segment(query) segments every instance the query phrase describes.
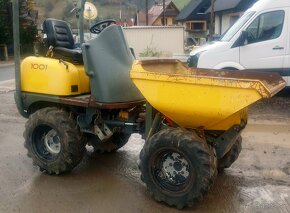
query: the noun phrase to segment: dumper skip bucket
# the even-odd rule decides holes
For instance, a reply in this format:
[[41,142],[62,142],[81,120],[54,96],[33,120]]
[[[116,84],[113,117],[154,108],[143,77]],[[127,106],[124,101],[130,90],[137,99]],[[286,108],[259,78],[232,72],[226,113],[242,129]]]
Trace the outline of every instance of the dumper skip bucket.
[[270,98],[285,87],[285,81],[281,78],[279,74],[266,72],[244,71],[214,70],[189,68],[177,60],[149,60],[145,61],[136,61],[133,65],[130,73],[130,77],[149,103],[156,109],[179,125],[185,128],[202,128],[206,130],[226,130],[236,124],[238,125],[243,121],[247,121],[247,107],[262,98]]

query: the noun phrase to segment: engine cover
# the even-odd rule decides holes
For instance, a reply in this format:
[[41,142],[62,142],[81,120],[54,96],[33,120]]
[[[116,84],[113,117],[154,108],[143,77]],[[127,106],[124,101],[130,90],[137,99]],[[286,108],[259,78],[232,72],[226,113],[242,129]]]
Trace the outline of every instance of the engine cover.
[[90,93],[89,79],[85,72],[83,65],[75,65],[71,63],[62,61],[55,59],[44,57],[37,57],[31,56],[24,59],[21,65],[21,90],[24,92],[37,93],[42,94],[62,96],[70,96]]

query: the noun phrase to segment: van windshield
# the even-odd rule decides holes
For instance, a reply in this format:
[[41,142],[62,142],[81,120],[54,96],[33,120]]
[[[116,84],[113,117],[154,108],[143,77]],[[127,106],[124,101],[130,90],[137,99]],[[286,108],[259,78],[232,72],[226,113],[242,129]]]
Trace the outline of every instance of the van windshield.
[[247,13],[246,13],[229,29],[228,30],[220,39],[220,41],[230,41],[231,39],[243,26],[255,13],[256,12],[252,11]]

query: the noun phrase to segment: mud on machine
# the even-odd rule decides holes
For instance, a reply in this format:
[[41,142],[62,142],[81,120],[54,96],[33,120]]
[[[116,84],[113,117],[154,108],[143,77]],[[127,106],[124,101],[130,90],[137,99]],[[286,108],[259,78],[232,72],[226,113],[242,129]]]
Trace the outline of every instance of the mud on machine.
[[29,156],[41,171],[53,175],[68,172],[78,165],[84,156],[86,143],[92,145],[95,151],[106,152],[115,151],[125,145],[132,133],[141,133],[146,140],[140,155],[139,167],[141,171],[141,178],[154,198],[180,209],[187,206],[191,206],[205,196],[214,182],[218,172],[230,166],[239,156],[242,141],[241,134],[247,123],[247,107],[261,98],[270,98],[284,87],[285,83],[279,75],[241,71],[190,69],[177,60],[155,60],[139,61],[135,60],[128,46],[121,27],[116,25],[114,20],[105,20],[92,26],[90,31],[98,34],[94,39],[84,42],[83,24],[84,0],[78,1],[77,10],[79,18],[81,49],[74,49],[74,41],[68,24],[62,20],[50,19],[44,20],[43,29],[47,37],[45,45],[49,54],[42,56],[29,56],[20,63],[19,21],[19,4],[17,0],[13,0],[15,67],[16,90],[15,99],[19,113],[28,120],[24,131],[25,145]]

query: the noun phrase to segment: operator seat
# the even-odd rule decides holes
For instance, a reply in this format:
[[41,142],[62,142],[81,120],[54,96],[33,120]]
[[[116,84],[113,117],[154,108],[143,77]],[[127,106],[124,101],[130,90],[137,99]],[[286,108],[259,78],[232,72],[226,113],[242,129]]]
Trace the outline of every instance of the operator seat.
[[69,26],[65,21],[49,18],[50,19],[46,19],[43,23],[43,30],[47,37],[46,44],[47,48],[53,47],[53,57],[59,59],[70,62],[76,64],[83,64],[82,50],[79,48],[74,48],[75,43],[74,40],[72,32]]

